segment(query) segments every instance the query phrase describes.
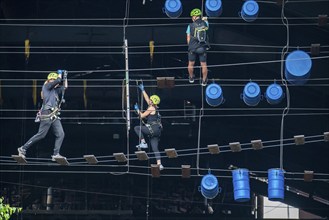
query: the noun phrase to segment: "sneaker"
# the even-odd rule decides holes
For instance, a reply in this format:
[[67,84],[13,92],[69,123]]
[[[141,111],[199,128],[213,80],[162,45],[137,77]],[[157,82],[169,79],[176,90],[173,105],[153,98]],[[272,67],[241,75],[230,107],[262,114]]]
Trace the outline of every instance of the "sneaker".
[[190,77],[189,75],[189,83],[194,83],[194,76]]
[[141,149],[145,148],[149,148],[148,147],[147,143],[141,142],[140,144],[135,147],[137,148],[141,148]]
[[207,77],[204,81],[203,79],[201,85],[204,86],[206,86],[208,81],[208,79]]
[[25,159],[26,155],[25,157],[26,153],[26,151],[27,150],[23,149],[23,147],[21,147],[17,149],[18,151],[18,155],[23,158]]
[[67,158],[59,154],[55,154],[57,155],[52,155],[52,157],[51,155],[52,161],[56,161],[56,159],[61,158],[65,159]]
[[161,163],[159,166],[160,171],[161,171],[165,168],[164,167]]

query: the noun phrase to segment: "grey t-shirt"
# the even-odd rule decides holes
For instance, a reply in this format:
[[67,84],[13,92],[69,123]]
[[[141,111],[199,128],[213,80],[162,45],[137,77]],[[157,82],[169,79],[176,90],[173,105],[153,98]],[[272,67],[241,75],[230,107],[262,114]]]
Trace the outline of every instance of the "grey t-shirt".
[[43,105],[42,110],[47,110],[58,106],[59,98],[60,94],[61,95],[63,89],[65,89],[61,86],[55,87],[57,84],[61,83],[62,79],[60,77],[52,82],[49,82],[43,85],[42,89],[43,97]]

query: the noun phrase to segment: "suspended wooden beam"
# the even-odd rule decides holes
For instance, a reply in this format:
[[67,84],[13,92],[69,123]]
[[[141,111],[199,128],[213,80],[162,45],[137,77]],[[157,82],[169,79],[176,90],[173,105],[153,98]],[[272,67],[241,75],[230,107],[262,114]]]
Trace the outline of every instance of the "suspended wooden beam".
[[84,158],[87,162],[89,164],[94,165],[92,164],[97,164],[98,162],[97,158],[93,155],[85,155],[83,156]]
[[263,148],[262,140],[258,139],[260,140],[253,140],[251,141],[252,147],[254,150],[259,150]]
[[173,77],[157,77],[157,87],[160,88],[173,88],[175,85],[175,78]]
[[190,167],[192,166],[188,165],[181,165],[182,171],[182,178],[190,178],[191,174],[191,170]]
[[296,145],[301,145],[305,144],[305,139],[304,135],[296,135],[295,137],[294,135],[294,140]]
[[160,169],[159,165],[155,164],[151,164],[151,171],[152,177],[160,177]]
[[113,155],[118,162],[126,162],[127,160],[126,155],[125,157],[124,153],[120,152],[122,153],[113,153]]
[[310,53],[311,51],[311,56],[318,56],[320,53],[320,44],[311,44],[311,49]]
[[166,155],[170,158],[177,158],[178,156],[176,151],[175,148],[171,148],[169,149],[165,149]]
[[324,140],[328,142],[329,140],[329,132],[324,132]]
[[138,159],[141,160],[148,160],[149,158],[145,151],[136,151],[135,153]]
[[229,143],[229,145],[231,149],[232,152],[240,152],[241,150],[241,146],[240,142],[231,142],[233,143]]
[[211,145],[207,145],[207,147],[210,153],[213,154],[219,154],[220,152],[219,146],[217,144],[213,144]]
[[307,182],[312,182],[313,180],[314,175],[314,171],[309,171],[305,170],[304,173],[304,181]]
[[12,155],[12,158],[18,163],[23,165],[28,163],[27,162],[25,158],[21,156],[17,155]]
[[328,15],[318,15],[318,24],[319,26],[323,26],[327,25],[328,21]]
[[64,166],[68,166],[69,164],[69,163],[66,158],[67,157],[54,157],[55,161],[59,164]]

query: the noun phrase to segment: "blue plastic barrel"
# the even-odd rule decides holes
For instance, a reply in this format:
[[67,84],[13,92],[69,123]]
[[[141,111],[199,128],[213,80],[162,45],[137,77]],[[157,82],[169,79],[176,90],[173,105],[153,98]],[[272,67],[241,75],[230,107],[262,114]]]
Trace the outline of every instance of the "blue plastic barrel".
[[249,175],[249,170],[247,169],[237,169],[232,171],[233,179],[234,199],[235,201],[240,202],[245,202],[250,200],[250,194]]
[[221,0],[207,0],[205,4],[205,7],[207,16],[212,17],[217,17],[221,15],[222,13],[222,4]]
[[200,188],[201,193],[204,197],[208,199],[212,199],[216,197],[219,192],[220,194],[221,189],[218,185],[218,181],[216,177],[215,176],[211,174],[207,174],[202,178],[201,185],[201,190]]
[[274,201],[279,201],[284,199],[284,171],[281,169],[273,168],[275,169],[269,169],[268,172],[268,196],[269,200]]
[[312,61],[310,57],[306,52],[299,50],[295,50],[288,55],[285,61],[285,75],[287,80],[292,84],[297,84],[301,85],[306,83],[308,78],[309,78],[312,66]]
[[253,82],[250,82],[246,84],[243,91],[243,100],[247,105],[251,106],[255,106],[258,104],[261,99],[261,93],[260,88],[258,84]]
[[243,19],[247,22],[251,22],[255,20],[257,20],[256,19],[258,15],[259,7],[257,2],[253,0],[247,0],[243,5],[241,10],[241,14],[240,14],[242,18]]
[[224,100],[222,90],[220,86],[218,84],[212,83],[213,84],[209,84],[206,89],[206,100],[209,105],[215,107],[221,104],[223,101]]
[[165,5],[165,6],[164,10],[168,17],[172,18],[176,18],[180,16],[182,12],[182,5],[180,0],[166,0]]
[[284,98],[284,94],[282,89],[281,86],[275,83],[273,83],[267,87],[265,95],[266,99],[269,104],[279,104],[282,100]]

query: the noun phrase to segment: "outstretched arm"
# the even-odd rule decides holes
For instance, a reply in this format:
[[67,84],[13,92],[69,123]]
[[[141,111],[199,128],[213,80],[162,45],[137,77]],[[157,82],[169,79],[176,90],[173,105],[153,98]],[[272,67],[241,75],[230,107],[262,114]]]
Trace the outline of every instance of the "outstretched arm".
[[142,83],[138,85],[138,87],[142,92],[143,96],[145,100],[149,105],[150,101],[148,94],[145,92],[144,86]]
[[144,98],[148,105],[150,103],[150,99],[148,95],[145,91],[145,90],[141,93],[143,93]]

